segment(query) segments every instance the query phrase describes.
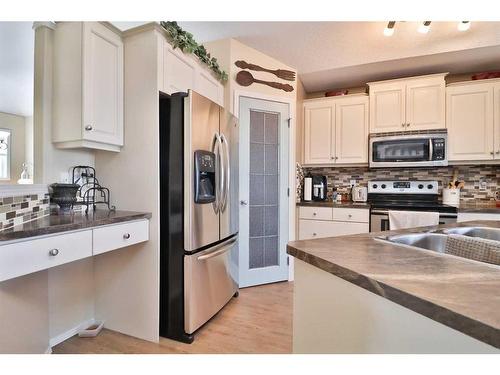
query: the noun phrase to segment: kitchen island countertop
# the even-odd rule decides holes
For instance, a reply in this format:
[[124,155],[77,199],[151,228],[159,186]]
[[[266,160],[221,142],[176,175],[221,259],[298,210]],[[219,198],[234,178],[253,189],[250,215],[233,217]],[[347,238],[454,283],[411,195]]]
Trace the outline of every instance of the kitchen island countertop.
[[378,237],[396,234],[420,232],[442,228],[473,225],[500,228],[500,221],[475,221],[402,230],[289,242],[287,252],[298,259],[418,313],[497,348],[500,348],[500,267],[426,250],[404,247],[374,239]]
[[0,231],[0,242],[18,240],[37,236],[84,229],[130,221],[151,218],[151,214],[145,212],[123,211],[117,211],[97,210],[85,215],[78,212],[65,215],[61,215],[53,214]]

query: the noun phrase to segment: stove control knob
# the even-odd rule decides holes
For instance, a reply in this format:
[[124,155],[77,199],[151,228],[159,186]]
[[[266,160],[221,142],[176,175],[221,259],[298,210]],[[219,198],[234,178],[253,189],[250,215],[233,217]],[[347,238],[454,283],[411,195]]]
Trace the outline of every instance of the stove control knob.
[[385,189],[386,187],[385,183],[384,185],[383,183],[381,186],[382,189]]
[[427,187],[428,189],[432,189],[433,187],[433,185],[432,184],[428,184]]
[[419,189],[423,189],[424,187],[424,185],[423,184],[419,184],[418,187]]
[[375,190],[378,186],[377,184],[373,184],[372,186]]

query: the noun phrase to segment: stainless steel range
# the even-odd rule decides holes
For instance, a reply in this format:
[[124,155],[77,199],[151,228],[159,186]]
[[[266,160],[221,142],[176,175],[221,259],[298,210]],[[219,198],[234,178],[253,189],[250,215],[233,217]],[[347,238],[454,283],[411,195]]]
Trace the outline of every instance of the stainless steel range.
[[381,180],[373,180],[368,182],[368,200],[371,204],[370,231],[375,232],[389,230],[389,216],[388,214],[390,210],[406,211],[418,211],[439,212],[439,224],[456,222],[457,218],[457,208],[439,203],[438,185],[438,181],[403,181]]

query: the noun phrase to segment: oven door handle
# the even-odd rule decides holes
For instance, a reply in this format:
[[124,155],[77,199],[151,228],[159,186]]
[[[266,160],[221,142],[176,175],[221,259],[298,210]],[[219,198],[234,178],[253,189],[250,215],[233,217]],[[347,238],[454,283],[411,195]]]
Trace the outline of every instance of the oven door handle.
[[433,159],[433,139],[431,138],[429,138],[429,161],[432,161]]
[[388,211],[386,210],[371,210],[371,214],[386,215],[388,214]]

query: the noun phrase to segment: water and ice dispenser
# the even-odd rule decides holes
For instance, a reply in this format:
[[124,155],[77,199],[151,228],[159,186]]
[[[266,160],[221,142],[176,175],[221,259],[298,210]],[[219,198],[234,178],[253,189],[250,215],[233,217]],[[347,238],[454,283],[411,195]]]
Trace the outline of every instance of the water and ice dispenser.
[[212,152],[202,150],[198,150],[194,152],[195,166],[195,203],[210,203],[214,202],[216,198],[215,196],[216,188],[215,175],[216,155]]

